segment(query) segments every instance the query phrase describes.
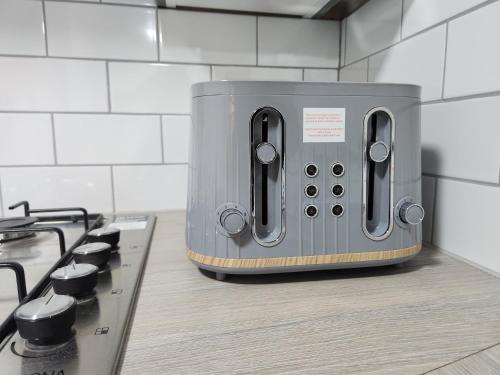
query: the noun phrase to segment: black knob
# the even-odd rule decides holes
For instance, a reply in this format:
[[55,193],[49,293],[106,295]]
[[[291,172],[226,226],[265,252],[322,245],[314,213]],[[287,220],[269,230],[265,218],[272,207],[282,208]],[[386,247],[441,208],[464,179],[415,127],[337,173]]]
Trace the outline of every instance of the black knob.
[[342,185],[338,184],[337,184],[332,187],[332,194],[337,197],[339,197],[343,195],[344,193],[344,189]]
[[335,216],[341,216],[343,214],[344,210],[343,206],[339,204],[337,204],[332,207],[332,214]]
[[319,171],[319,170],[316,164],[310,163],[311,164],[307,164],[304,170],[306,175],[309,177],[315,177],[318,175]]
[[101,268],[105,266],[109,260],[111,255],[111,247],[108,243],[102,242],[93,242],[78,247],[73,250],[73,256],[76,263],[86,263],[94,265]]
[[113,249],[117,248],[120,238],[120,230],[117,228],[108,227],[106,228],[99,228],[88,232],[87,238],[88,242],[104,242],[110,244]]
[[340,163],[335,163],[332,167],[332,174],[335,176],[339,177],[343,175],[344,173],[344,166]]
[[72,335],[72,325],[74,324],[76,316],[76,301],[72,296],[58,295],[52,295],[38,298],[20,306],[14,313],[14,317],[20,336],[33,344],[40,345],[53,345],[62,343],[70,339]]
[[314,205],[309,205],[305,207],[305,213],[307,217],[312,218],[316,217],[318,214],[318,208]]
[[77,297],[87,295],[91,293],[97,284],[98,273],[98,269],[95,265],[83,263],[78,264],[72,264],[55,270],[50,276],[53,288],[56,294],[69,295]]

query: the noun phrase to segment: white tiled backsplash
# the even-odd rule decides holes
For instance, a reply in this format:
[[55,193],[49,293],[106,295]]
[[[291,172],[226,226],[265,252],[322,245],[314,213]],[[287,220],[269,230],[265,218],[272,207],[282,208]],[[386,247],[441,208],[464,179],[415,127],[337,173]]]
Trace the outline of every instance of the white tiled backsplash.
[[[337,81],[339,60],[339,22],[193,12],[157,8],[152,0],[61,1],[41,0],[0,0],[0,209],[18,200],[29,199],[34,207],[70,205],[83,205],[96,212],[180,209],[185,208],[187,189],[187,170],[191,100],[190,87],[192,83],[214,79],[228,79]],[[16,214],[4,208],[2,215]]]
[[422,137],[423,201],[426,214],[423,231],[425,240],[483,267],[500,273],[500,214],[500,124],[498,118],[500,103],[500,0],[372,0],[342,22],[341,57],[340,80],[412,83],[422,85]]
[[127,211],[181,209],[185,207],[190,114],[190,86],[193,82],[224,79],[332,81],[376,81],[414,83],[422,86],[423,202],[427,214],[423,227],[424,239],[480,265],[500,272],[498,229],[500,225],[500,129],[497,112],[500,105],[500,0],[372,0],[341,22],[262,17],[156,9],[152,0],[61,1],[43,0],[1,0],[0,10],[0,209],[4,215],[13,214],[4,207],[17,200],[29,199],[34,206],[83,205],[94,211]]

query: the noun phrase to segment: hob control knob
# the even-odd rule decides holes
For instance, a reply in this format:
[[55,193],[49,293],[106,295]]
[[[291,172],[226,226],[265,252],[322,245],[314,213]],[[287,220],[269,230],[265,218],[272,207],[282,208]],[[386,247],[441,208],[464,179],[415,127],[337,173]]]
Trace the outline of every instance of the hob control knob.
[[371,160],[378,163],[380,162],[384,162],[388,157],[390,153],[390,151],[389,146],[385,143],[381,141],[379,141],[372,144],[371,145],[369,149],[369,155]]
[[100,242],[95,242],[82,245],[78,247],[73,250],[73,256],[76,263],[85,263],[92,264],[98,267],[104,267],[110,259],[111,253],[111,247],[108,243]]
[[241,233],[245,229],[246,225],[246,221],[243,213],[236,209],[230,208],[223,211],[220,215],[220,226],[224,229],[225,233],[222,233],[229,237],[233,237]]
[[271,144],[267,142],[263,142],[256,146],[256,157],[258,161],[262,164],[271,164],[275,160],[277,156],[277,152],[274,146]]
[[422,206],[416,203],[410,202],[406,202],[401,205],[399,212],[400,220],[407,224],[416,225],[421,223],[425,215],[424,210]]
[[20,336],[33,344],[40,345],[53,345],[62,343],[70,339],[72,335],[72,327],[76,318],[76,300],[70,296],[56,294],[35,299],[27,303],[20,306],[14,313],[14,317]]
[[110,244],[113,249],[117,248],[120,238],[120,229],[111,227],[104,228],[100,228],[89,231],[87,238],[88,242],[104,242]]
[[53,288],[56,294],[78,296],[89,295],[97,284],[98,276],[98,267],[94,265],[85,263],[80,263],[78,264],[73,264],[59,268],[53,272],[50,276]]

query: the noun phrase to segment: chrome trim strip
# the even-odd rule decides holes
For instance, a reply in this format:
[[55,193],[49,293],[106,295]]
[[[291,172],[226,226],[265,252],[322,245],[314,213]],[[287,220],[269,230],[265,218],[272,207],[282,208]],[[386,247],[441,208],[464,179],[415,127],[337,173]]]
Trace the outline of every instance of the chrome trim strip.
[[[362,145],[363,161],[362,174],[362,228],[365,235],[372,240],[378,241],[386,239],[392,232],[394,224],[394,204],[393,200],[394,192],[394,150],[395,128],[395,118],[391,111],[385,107],[376,107],[368,111],[364,118],[363,142]],[[383,111],[389,116],[391,123],[391,133],[390,156],[390,198],[389,225],[387,231],[383,234],[379,236],[372,235],[368,230],[366,225],[367,221],[367,177],[366,175],[368,159],[367,148],[367,143],[368,121],[371,115],[379,111]]]
[[[285,173],[286,167],[286,155],[285,151],[286,147],[286,136],[285,138],[286,131],[285,127],[286,123],[282,114],[278,109],[268,106],[264,106],[256,109],[250,117],[249,124],[250,174],[250,183],[251,223],[252,235],[256,242],[262,246],[267,247],[273,247],[280,243],[283,239],[286,233],[285,210],[285,181],[286,177]],[[255,224],[255,204],[254,171],[253,173],[255,163],[252,132],[253,133],[252,125],[255,115],[260,111],[267,108],[274,110],[279,113],[282,123],[282,154],[279,159],[281,166],[281,231],[277,238],[271,241],[264,241],[257,236]]]

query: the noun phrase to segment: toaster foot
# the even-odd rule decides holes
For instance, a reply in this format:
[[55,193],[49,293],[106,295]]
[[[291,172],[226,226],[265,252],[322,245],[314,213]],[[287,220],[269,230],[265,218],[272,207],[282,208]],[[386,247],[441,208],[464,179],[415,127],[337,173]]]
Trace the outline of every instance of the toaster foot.
[[218,272],[216,272],[215,275],[216,280],[221,281],[225,280],[227,274]]

